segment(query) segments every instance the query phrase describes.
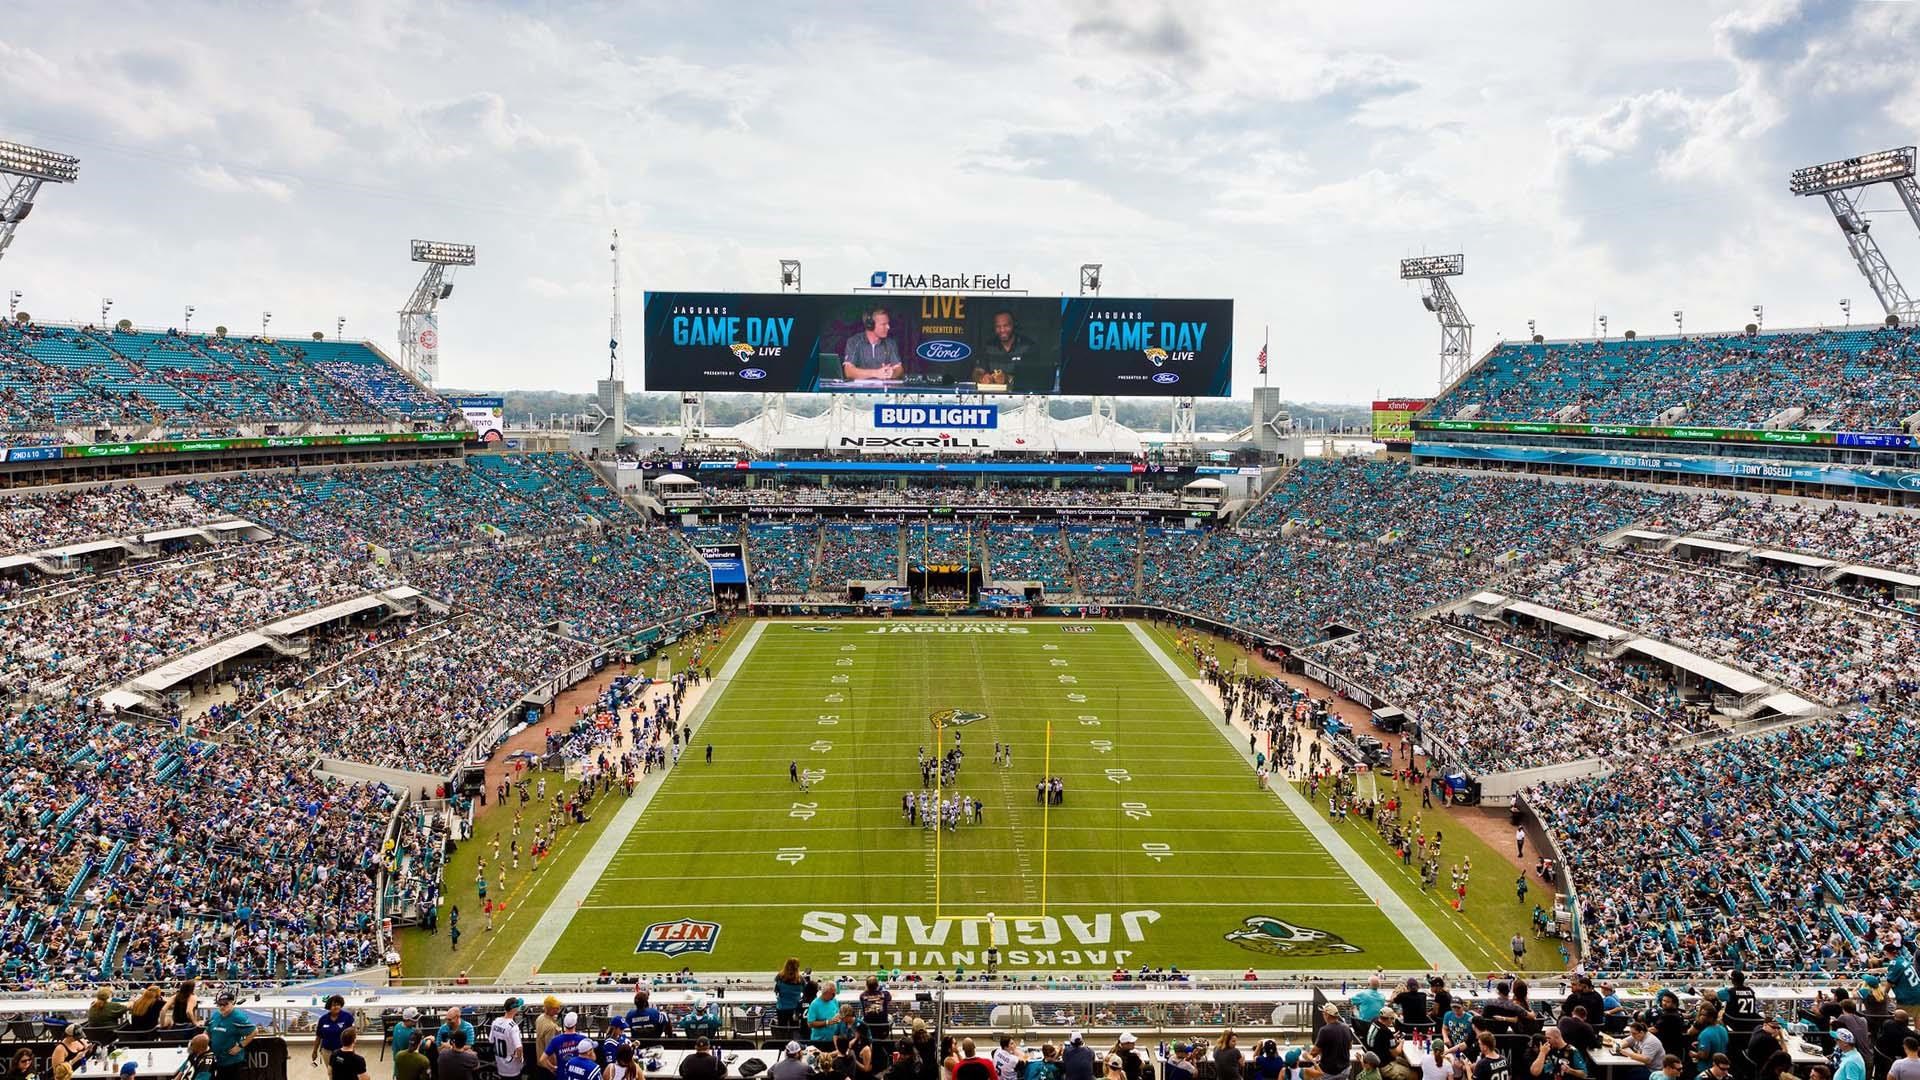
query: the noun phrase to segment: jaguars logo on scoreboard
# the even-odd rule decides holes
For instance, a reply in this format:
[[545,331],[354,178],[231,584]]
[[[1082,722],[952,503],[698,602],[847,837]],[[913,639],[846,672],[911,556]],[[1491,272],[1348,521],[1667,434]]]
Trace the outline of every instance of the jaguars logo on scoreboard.
[[722,927],[719,922],[684,919],[656,922],[646,928],[636,947],[636,953],[657,953],[672,957],[698,952],[711,954],[715,949]]

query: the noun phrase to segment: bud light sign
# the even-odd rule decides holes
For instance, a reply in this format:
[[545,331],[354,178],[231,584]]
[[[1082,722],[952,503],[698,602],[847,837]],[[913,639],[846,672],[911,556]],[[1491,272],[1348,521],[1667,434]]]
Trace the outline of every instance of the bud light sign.
[[920,428],[987,430],[996,429],[998,406],[992,405],[965,406],[964,405],[874,405],[874,426],[881,429]]
[[968,359],[972,353],[972,347],[963,341],[944,339],[930,339],[921,342],[914,352],[924,360],[937,363],[958,362]]

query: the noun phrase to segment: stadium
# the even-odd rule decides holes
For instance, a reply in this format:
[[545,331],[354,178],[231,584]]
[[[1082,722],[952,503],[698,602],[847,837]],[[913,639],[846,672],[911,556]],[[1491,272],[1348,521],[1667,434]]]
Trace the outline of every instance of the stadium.
[[[1762,304],[1715,327],[1609,333],[1475,335],[1465,252],[1382,261],[1377,276],[1414,299],[1378,316],[1432,337],[1362,428],[1301,418],[1267,313],[1233,290],[1115,289],[1109,263],[1062,264],[1049,279],[878,271],[841,282],[784,257],[755,276],[649,270],[635,289],[613,220],[589,263],[609,340],[581,386],[557,348],[499,382],[453,330],[543,318],[454,298],[489,266],[486,243],[404,236],[357,256],[371,277],[406,240],[411,281],[391,336],[195,324],[191,304],[177,325],[37,315],[39,237],[83,230],[88,182],[127,163],[114,144],[0,137],[0,277],[18,284],[0,329],[0,650],[7,857],[0,871],[0,996],[13,1080],[129,1077],[534,1080],[828,1076],[861,1080],[1384,1080],[1885,1078],[1920,1075],[1920,915],[1920,311],[1897,277],[1920,210],[1911,124],[1771,179],[1778,202],[1820,224],[1816,249],[1873,293],[1837,325],[1770,327]],[[530,391],[583,394],[578,415],[539,418]],[[183,252],[163,272],[196,284],[214,277]],[[629,421],[667,392],[675,420]]]

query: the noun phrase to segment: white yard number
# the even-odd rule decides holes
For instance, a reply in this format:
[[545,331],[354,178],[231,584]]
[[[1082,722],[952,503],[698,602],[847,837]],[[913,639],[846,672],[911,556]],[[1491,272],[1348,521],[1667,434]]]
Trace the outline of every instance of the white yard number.
[[836,667],[849,667],[853,666],[853,660],[850,658],[843,657],[836,660]]
[[1057,658],[1052,658],[1049,664],[1054,667],[1068,667],[1068,661]]
[[808,802],[794,802],[788,816],[798,819],[806,820],[814,817],[818,807],[818,803]]
[[1152,816],[1147,804],[1140,802],[1121,802],[1121,807],[1128,818],[1136,820],[1148,818]]
[[840,651],[845,652],[849,652],[856,651],[857,646],[850,644],[841,646]]
[[809,787],[824,780],[827,775],[826,769],[821,768],[809,768],[801,770],[801,775]]
[[1110,782],[1117,784],[1128,783],[1131,779],[1129,771],[1123,768],[1111,768],[1104,770],[1105,778]]
[[1114,749],[1113,744],[1110,740],[1098,739],[1090,740],[1090,746],[1098,753],[1111,753]]
[[830,694],[823,699],[825,703],[841,703],[845,700],[843,695],[837,692]]
[[839,724],[841,717],[837,714],[818,714],[817,723],[820,726],[834,726]]
[[846,684],[850,681],[850,677],[845,674],[836,674],[831,677],[831,682],[835,684]]
[[804,860],[807,849],[803,847],[781,847],[774,856],[776,860],[785,863],[794,864]]
[[1077,677],[1072,675],[1063,675],[1058,676],[1059,683],[1063,684],[1072,685],[1077,684]]
[[1049,643],[1041,645],[1044,651],[1055,651],[1058,649],[1058,645]]
[[1095,715],[1087,714],[1083,714],[1078,717],[1078,721],[1081,726],[1094,727],[1101,726],[1101,720]]
[[1068,693],[1067,700],[1071,703],[1085,703],[1087,699],[1086,695],[1079,693]]
[[1142,844],[1143,852],[1150,858],[1157,862],[1173,855],[1172,849],[1165,843],[1148,842]]
[[823,739],[814,741],[809,748],[813,752],[825,753],[831,751],[833,744],[829,741]]

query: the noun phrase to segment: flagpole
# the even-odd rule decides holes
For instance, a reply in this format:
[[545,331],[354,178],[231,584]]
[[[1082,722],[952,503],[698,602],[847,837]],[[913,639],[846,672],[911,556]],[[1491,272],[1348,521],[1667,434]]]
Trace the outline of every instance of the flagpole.
[[1263,388],[1268,386],[1268,369],[1270,362],[1267,349],[1270,343],[1270,325],[1263,325],[1263,347],[1261,352],[1262,362],[1261,366],[1262,384]]

